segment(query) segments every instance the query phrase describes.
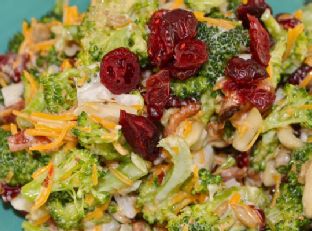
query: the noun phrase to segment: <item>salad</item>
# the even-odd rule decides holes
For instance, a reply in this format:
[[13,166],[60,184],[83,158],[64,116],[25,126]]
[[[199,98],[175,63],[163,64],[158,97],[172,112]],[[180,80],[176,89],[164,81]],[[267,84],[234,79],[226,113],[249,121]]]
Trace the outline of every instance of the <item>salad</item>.
[[311,230],[312,216],[312,3],[293,13],[274,15],[270,6],[263,0],[174,0],[92,0],[87,12],[79,12],[77,6],[69,5],[67,1],[57,0],[54,8],[41,18],[23,22],[22,31],[14,35],[8,45],[7,53],[0,56],[0,194],[3,200],[25,217],[22,227],[25,231],[72,230],[101,231],[159,231],[262,230],[282,231]]

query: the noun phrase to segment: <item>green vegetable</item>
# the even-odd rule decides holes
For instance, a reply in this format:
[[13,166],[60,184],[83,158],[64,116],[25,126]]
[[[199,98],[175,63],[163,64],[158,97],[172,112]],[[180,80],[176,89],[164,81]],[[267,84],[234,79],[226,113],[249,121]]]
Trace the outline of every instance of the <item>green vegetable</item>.
[[49,231],[49,228],[47,227],[41,226],[37,226],[31,223],[32,222],[25,221],[22,223],[22,227],[24,231]]
[[221,185],[222,181],[222,179],[220,175],[215,175],[211,174],[209,170],[205,169],[200,169],[198,173],[199,175],[199,184],[196,184],[195,187],[195,192],[198,193],[205,193],[209,192],[209,187],[211,186],[215,186],[217,187]]
[[286,50],[287,38],[287,33],[279,24],[276,20],[271,14],[269,10],[267,10],[262,16],[262,20],[275,41],[275,44],[270,53],[271,55],[270,64],[271,62],[272,71],[271,75],[272,75],[269,80],[271,82],[271,86],[275,88],[276,88],[278,84],[281,80],[282,64],[283,60],[283,56]]
[[261,139],[257,144],[254,149],[252,153],[251,160],[251,168],[255,170],[256,171],[264,171],[267,160],[269,160],[274,154],[277,148],[278,148],[279,142],[275,131],[270,131],[264,134],[263,134]]
[[10,135],[10,133],[0,129],[0,181],[4,182],[12,186],[20,186],[26,184],[32,180],[32,173],[39,168],[43,166],[48,162],[49,158],[48,156],[42,156],[39,154],[31,154],[23,151],[17,152],[12,153],[9,149],[7,139]]
[[227,1],[225,0],[184,0],[185,4],[190,8],[195,11],[204,11],[202,12],[208,13],[210,12],[212,8],[219,8],[225,5],[226,5]]
[[281,173],[286,175],[287,181],[281,185],[280,190],[280,195],[277,200],[275,206],[271,208],[267,208],[265,211],[268,226],[272,231],[285,230],[303,230],[306,225],[310,224],[311,220],[304,217],[303,212],[302,198],[303,190],[303,185],[298,182],[298,176],[301,170],[302,165],[309,160],[312,154],[312,144],[307,144],[302,148],[296,151],[292,154],[292,158],[288,166],[281,168],[280,171]]
[[192,173],[192,157],[188,146],[184,140],[176,136],[170,136],[166,138],[161,140],[159,144],[161,147],[165,148],[172,157],[173,167],[170,171],[166,176],[161,185],[151,184],[149,180],[141,187],[138,201],[138,205],[142,207],[143,217],[150,223],[154,223],[157,221],[161,223],[166,221],[175,215],[175,204],[173,204],[171,199],[177,194],[180,190],[181,185],[185,182]]
[[201,97],[201,105],[202,105],[201,109],[203,113],[201,119],[206,125],[210,120],[210,119],[215,112],[216,111],[217,103],[216,96],[217,98],[217,92],[214,92],[210,90],[207,90]]
[[19,48],[21,44],[24,40],[24,36],[21,32],[17,32],[17,34],[16,32],[10,40],[9,39],[7,51],[9,52],[18,53]]
[[49,213],[53,219],[53,220],[58,226],[59,227],[65,230],[67,230],[78,229],[81,225],[81,221],[83,218],[85,214],[83,205],[82,200],[77,200],[75,197],[76,195],[71,196],[70,193],[73,194],[73,193],[65,191],[63,192],[57,192],[55,197],[55,193],[52,193],[47,203],[47,206]]
[[84,111],[79,116],[77,122],[77,126],[73,130],[73,134],[78,137],[80,145],[89,150],[93,153],[97,155],[103,155],[106,159],[111,160],[118,158],[120,156],[113,147],[112,143],[118,140],[120,135],[118,129],[114,129],[114,131],[110,131],[106,129],[101,125],[92,120]]
[[183,231],[187,227],[189,231],[223,230],[247,230],[247,227],[238,222],[236,217],[232,206],[228,206],[224,211],[218,213],[218,208],[228,202],[235,192],[235,194],[239,193],[242,201],[238,204],[244,203],[252,204],[260,208],[264,208],[268,203],[269,200],[267,195],[261,189],[254,187],[244,186],[239,188],[233,187],[234,188],[225,189],[216,194],[211,201],[206,202],[203,204],[199,204],[192,206],[186,208],[179,216],[175,218],[170,220],[167,227],[169,231]]
[[147,31],[145,27],[150,15],[157,9],[158,1],[154,0],[150,1],[146,0],[133,0],[125,2],[121,0],[113,1],[98,2],[93,6],[90,7],[80,28],[81,41],[83,49],[79,56],[80,62],[84,64],[90,64],[96,61],[100,61],[104,55],[115,48],[124,47],[128,48],[139,56],[141,62],[146,62],[147,56],[147,45],[146,43]]
[[70,70],[55,74],[50,74],[42,76],[40,80],[43,86],[44,96],[46,102],[47,110],[52,113],[59,113],[67,110],[71,108],[76,104],[77,96],[76,88],[72,79],[76,74],[77,70]]
[[53,47],[46,53],[48,54],[42,54],[37,57],[36,61],[36,65],[39,67],[44,68],[42,67],[47,68],[51,65],[53,65],[60,66],[62,62],[63,56],[62,58],[60,53],[59,55],[58,53],[54,47]]
[[263,133],[272,129],[277,128],[284,127],[291,124],[300,124],[304,127],[312,127],[312,112],[310,108],[309,108],[312,103],[312,97],[305,89],[292,85],[286,85],[284,89],[285,98],[279,101],[273,106],[273,110],[265,120],[264,119],[262,130]]
[[243,47],[247,47],[249,42],[249,38],[248,31],[245,30],[240,26],[228,31],[222,31],[221,29],[214,27],[210,27],[205,24],[201,23],[198,25],[197,38],[205,42],[209,48],[209,59],[207,63],[203,65],[199,73],[198,77],[193,77],[185,81],[173,81],[171,84],[171,89],[174,95],[183,98],[194,97],[198,97],[213,86],[218,78],[224,76],[224,70],[228,60],[232,57],[240,53]]

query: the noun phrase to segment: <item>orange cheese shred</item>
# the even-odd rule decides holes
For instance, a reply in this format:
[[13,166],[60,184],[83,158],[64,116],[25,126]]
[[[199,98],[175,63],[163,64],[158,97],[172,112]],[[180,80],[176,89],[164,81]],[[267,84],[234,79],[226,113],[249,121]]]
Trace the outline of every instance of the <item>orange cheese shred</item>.
[[14,135],[18,133],[17,127],[16,124],[11,123],[10,126],[10,130],[12,135]]
[[38,85],[35,79],[34,78],[29,72],[25,71],[24,70],[24,75],[25,79],[29,82],[30,86],[30,91],[31,91],[28,99],[26,99],[26,102],[30,102],[31,100],[36,94],[38,90]]
[[76,6],[72,6],[64,5],[63,14],[63,24],[66,26],[74,25],[78,25],[81,21],[82,20],[82,16],[79,14],[78,7]]
[[198,21],[205,22],[211,26],[214,26],[223,28],[228,30],[233,29],[237,26],[236,23],[229,20],[215,18],[207,17],[204,16],[204,12],[200,12],[196,11],[198,12],[194,12],[194,14]]
[[129,186],[133,185],[133,181],[130,179],[128,177],[118,170],[114,168],[109,168],[110,172],[119,180],[128,186]]
[[301,34],[302,34],[304,29],[304,25],[301,23],[294,28],[290,28],[288,31],[287,45],[286,50],[283,56],[283,58],[284,60],[288,58],[294,46],[296,41],[300,35]]
[[306,87],[311,83],[312,79],[312,72],[309,72],[307,76],[299,83],[299,87],[305,88]]
[[97,168],[96,164],[93,164],[92,169],[92,182],[94,186],[98,185],[98,175]]
[[48,120],[65,121],[70,121],[77,120],[77,116],[72,114],[55,115],[43,113],[37,112],[35,112],[31,114],[31,115],[33,119],[44,119]]
[[91,115],[90,118],[96,122],[100,124],[105,128],[109,130],[115,129],[115,128],[117,124],[115,122],[104,119],[94,115]]
[[32,223],[36,226],[39,226],[45,223],[51,219],[49,218],[51,218],[49,214],[45,215]]

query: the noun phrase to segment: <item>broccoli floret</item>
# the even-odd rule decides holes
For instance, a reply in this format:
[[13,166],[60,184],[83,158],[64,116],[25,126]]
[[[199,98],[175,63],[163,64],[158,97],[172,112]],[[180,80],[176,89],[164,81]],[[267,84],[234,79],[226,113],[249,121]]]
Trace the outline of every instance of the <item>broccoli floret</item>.
[[275,205],[265,210],[266,218],[268,221],[268,226],[271,230],[275,231],[284,230],[302,230],[306,225],[311,223],[311,220],[304,217],[303,210],[302,200],[303,190],[304,185],[298,182],[298,177],[300,173],[302,165],[309,160],[312,154],[312,144],[306,144],[303,148],[297,150],[292,154],[292,158],[288,165],[279,169],[280,173],[283,174],[286,180],[286,183],[282,183],[280,190],[280,194],[276,201]]
[[249,38],[248,31],[245,30],[240,26],[228,31],[222,31],[221,29],[214,27],[210,27],[205,24],[200,23],[198,27],[197,34],[197,38],[207,43],[209,50],[209,59],[207,63],[203,65],[199,73],[199,77],[193,77],[185,81],[176,81],[172,82],[171,87],[173,94],[177,96],[182,98],[195,97],[199,97],[206,90],[210,88],[215,84],[216,80],[224,75],[224,71],[227,61],[233,56],[239,54],[243,47],[248,46],[249,42]]
[[300,124],[304,127],[312,127],[312,112],[310,106],[312,103],[312,97],[305,89],[289,84],[285,86],[284,91],[285,97],[274,105],[272,111],[269,115],[264,121],[262,129],[262,133],[270,130],[276,128],[284,127],[291,124]]
[[60,54],[59,55],[54,47],[50,49],[47,54],[41,55],[36,59],[36,65],[39,67],[47,67],[51,65],[53,65],[60,66],[62,62],[62,58]]
[[277,136],[275,131],[271,131],[264,134],[263,134],[261,139],[257,144],[254,149],[251,156],[251,168],[252,168],[256,171],[264,171],[266,162],[274,155],[274,153],[278,147],[279,143]]
[[32,173],[47,163],[49,159],[49,156],[42,156],[39,154],[32,154],[21,151],[22,152],[16,152],[12,153],[9,149],[7,139],[10,135],[10,133],[0,129],[0,180],[12,186],[21,186],[31,181],[32,179]]
[[73,134],[77,136],[79,141],[80,145],[89,150],[93,153],[97,155],[101,155],[110,160],[116,159],[121,156],[114,150],[112,143],[118,140],[121,133],[118,131],[118,127],[112,131],[106,129],[101,125],[95,121],[90,118],[86,112],[82,112],[79,116],[77,122],[77,126],[73,130]]
[[44,96],[46,103],[47,108],[49,112],[54,113],[59,113],[67,110],[71,108],[76,104],[77,98],[77,92],[74,83],[71,78],[76,74],[76,70],[70,70],[61,73],[53,74],[49,74],[41,77],[41,82],[43,86]]
[[202,11],[206,13],[210,13],[212,8],[219,8],[225,5],[227,1],[225,0],[184,0],[184,1],[187,6],[193,10],[198,11]]
[[[235,210],[239,207],[242,209],[248,209],[247,202],[249,205],[251,204],[259,208],[264,208],[268,203],[268,195],[263,192],[260,188],[244,186],[239,188],[235,187],[223,190],[218,193],[214,196],[212,200],[208,201],[203,204],[199,204],[186,208],[180,215],[175,218],[171,219],[168,224],[168,231],[181,231],[186,229],[190,231],[224,230],[248,230],[242,223],[241,224],[235,215]],[[229,203],[234,194],[236,196],[240,195],[241,201],[235,206],[229,206],[225,208],[222,212],[218,212],[219,208]]]
[[17,53],[21,44],[22,43],[24,39],[24,35],[20,32],[17,32],[17,34],[16,32],[10,40],[9,39],[7,51],[10,52]]
[[47,203],[47,207],[50,214],[53,220],[58,226],[59,227],[65,230],[67,230],[78,229],[81,225],[81,221],[83,218],[85,214],[83,204],[80,200],[74,200],[73,196],[70,196],[71,192],[67,191],[63,191],[65,192],[56,192],[51,194]]
[[219,175],[213,175],[209,170],[205,169],[200,169],[198,173],[199,175],[199,184],[195,184],[195,192],[198,193],[205,193],[209,192],[209,186],[219,186],[222,182],[222,177]]
[[217,99],[218,92],[214,92],[210,89],[209,88],[201,97],[201,102],[203,115],[201,116],[201,120],[206,124],[209,122],[213,114],[215,113],[217,105]]

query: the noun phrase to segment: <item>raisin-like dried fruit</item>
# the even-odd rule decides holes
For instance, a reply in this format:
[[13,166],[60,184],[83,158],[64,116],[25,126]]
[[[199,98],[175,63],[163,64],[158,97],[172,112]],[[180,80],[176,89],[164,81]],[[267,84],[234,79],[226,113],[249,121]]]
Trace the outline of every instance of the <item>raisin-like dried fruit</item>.
[[264,79],[268,77],[268,74],[266,70],[263,66],[259,64],[255,61],[251,59],[247,60],[237,57],[232,57],[234,58],[230,59],[225,70],[225,76],[230,78],[236,82],[242,84],[247,84],[251,82],[260,80]]
[[160,120],[163,114],[163,112],[166,106],[169,99],[170,89],[170,75],[169,71],[166,70],[162,70],[148,79],[146,83],[146,88],[145,101],[147,105],[147,108],[149,117],[153,119]]
[[258,62],[264,66],[268,66],[270,59],[270,37],[268,33],[257,18],[251,15],[247,15],[250,22],[249,35],[250,33],[250,49],[253,59],[254,59]]
[[296,27],[299,23],[300,25],[301,21],[293,16],[294,15],[288,15],[282,14],[277,16],[276,17],[276,18],[278,22],[283,28],[287,30],[288,29],[289,29]]
[[239,168],[241,168],[248,167],[249,165],[249,154],[246,152],[240,152],[239,154],[235,155],[236,163]]
[[288,82],[291,84],[296,85],[300,83],[301,81],[305,79],[308,74],[308,73],[312,71],[312,66],[310,66],[306,64],[302,64],[301,66],[292,73],[288,79]]
[[163,16],[169,11],[167,10],[162,10],[164,9],[156,11],[153,15],[152,15],[148,24],[148,28],[150,29],[151,33],[156,34],[158,34],[160,31],[161,25],[163,20]]
[[169,69],[171,76],[177,79],[181,80],[185,80],[191,77],[194,77],[199,70],[200,67],[196,67],[189,69],[185,69],[177,68],[173,66],[171,66],[167,69]]
[[127,93],[136,88],[140,81],[140,77],[141,73],[139,61],[137,56],[127,48],[117,48],[104,56],[101,63],[100,71],[100,75],[101,81],[112,93],[117,94]]
[[246,91],[244,97],[254,106],[260,111],[263,112],[267,110],[273,105],[275,98],[275,94],[271,91],[269,91],[265,89],[257,88],[257,89],[249,91]]
[[160,132],[154,123],[146,117],[130,114],[122,110],[120,113],[120,118],[119,123],[122,127],[122,132],[126,139],[129,144],[137,154],[141,155],[143,159],[152,161],[156,159],[159,155],[159,148],[157,147],[160,137]]
[[174,67],[182,69],[191,69],[199,67],[207,61],[208,57],[207,47],[205,43],[199,40],[195,39],[187,39],[179,42],[176,46],[174,50],[174,55],[175,59],[174,63]]
[[236,11],[236,15],[238,19],[242,21],[244,28],[249,28],[249,21],[247,15],[252,15],[260,19],[262,15],[266,9],[270,9],[272,13],[272,11],[271,7],[264,1],[266,0],[249,0],[247,4],[243,4],[238,7]]

